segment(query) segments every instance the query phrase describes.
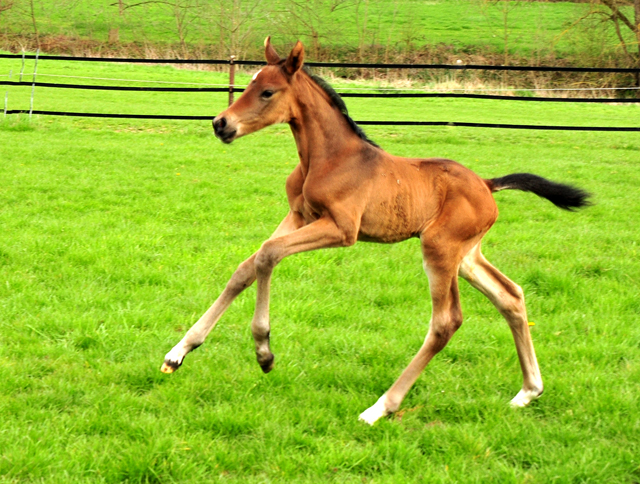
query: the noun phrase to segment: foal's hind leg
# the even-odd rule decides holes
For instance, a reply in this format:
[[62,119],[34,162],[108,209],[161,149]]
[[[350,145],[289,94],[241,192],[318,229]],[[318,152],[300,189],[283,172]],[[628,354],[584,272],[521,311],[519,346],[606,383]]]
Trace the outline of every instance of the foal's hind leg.
[[460,275],[481,292],[488,297],[508,322],[514,338],[523,375],[523,386],[519,393],[511,400],[511,405],[515,407],[524,407],[543,393],[543,385],[529,329],[523,292],[520,287],[500,272],[485,259],[480,250],[480,244],[477,244],[464,258],[460,266]]
[[429,279],[429,286],[433,304],[432,315],[428,332],[424,342],[417,354],[390,389],[371,407],[363,412],[359,418],[371,425],[377,420],[398,410],[401,403],[407,392],[430,361],[439,351],[443,349],[462,323],[462,315],[459,298],[457,274],[458,266],[458,261],[452,260],[448,264],[445,258],[438,256],[428,258],[438,262],[430,265],[426,252],[424,267]]
[[[236,297],[256,280],[255,264],[256,252],[253,255],[239,265],[221,294],[215,302],[189,330],[181,341],[166,355],[161,371],[165,373],[172,373],[180,367],[185,357],[188,353],[202,344],[217,322]],[[299,228],[304,222],[298,215],[290,212],[288,216],[283,220],[271,237],[272,238],[287,234]]]

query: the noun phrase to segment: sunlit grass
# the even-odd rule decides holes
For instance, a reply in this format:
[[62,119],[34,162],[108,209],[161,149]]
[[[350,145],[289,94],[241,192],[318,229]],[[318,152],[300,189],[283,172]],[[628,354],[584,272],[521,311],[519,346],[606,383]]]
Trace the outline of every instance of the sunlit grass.
[[[444,156],[456,159],[487,178],[525,170],[592,191],[596,205],[578,213],[563,212],[530,194],[502,191],[495,196],[502,215],[483,244],[487,258],[525,289],[534,339],[546,387],[545,394],[529,408],[514,412],[506,405],[520,387],[521,377],[513,341],[505,322],[483,296],[461,282],[465,324],[417,382],[396,416],[369,427],[356,420],[394,381],[424,340],[430,314],[428,286],[415,239],[396,245],[358,244],[352,248],[300,254],[284,260],[274,272],[272,295],[272,346],[277,359],[274,371],[264,376],[255,361],[249,327],[256,291],[250,288],[234,303],[205,344],[188,357],[179,372],[168,377],[158,371],[164,355],[218,295],[236,266],[258,248],[287,212],[284,181],[296,162],[296,149],[287,127],[276,126],[226,146],[213,139],[209,123],[124,121],[11,116],[0,122],[0,457],[0,482],[550,482],[634,482],[639,480],[640,287],[638,253],[640,135],[636,133],[574,133],[460,129],[368,128],[367,133],[389,151],[404,156]],[[638,124],[634,106],[565,106],[534,111],[540,122]],[[37,92],[37,103],[65,108],[75,102],[86,109],[150,108],[134,94],[122,94],[109,106],[98,97],[81,101],[45,90]],[[514,105],[457,101],[427,104],[440,116],[460,114],[514,118]],[[200,110],[200,102],[156,96],[152,109]],[[348,102],[354,117],[381,116],[381,102]],[[408,102],[399,107],[406,118],[426,117],[424,106]],[[225,101],[212,95],[201,112],[218,113]]]
[[[268,34],[287,44],[301,38],[309,47],[317,42],[322,49],[331,49],[334,55],[357,52],[361,45],[366,48],[389,49],[391,55],[416,49],[426,45],[439,46],[464,54],[504,53],[505,44],[510,55],[527,56],[538,59],[547,55],[555,57],[588,53],[593,58],[598,58],[599,49],[619,54],[619,41],[612,24],[607,31],[593,22],[589,31],[577,28],[575,23],[589,12],[590,5],[572,2],[491,2],[471,0],[448,0],[424,1],[408,0],[353,2],[314,1],[309,8],[295,8],[295,3],[285,0],[273,0],[267,3],[245,2],[220,10],[224,6],[207,2],[200,4],[176,4],[179,8],[160,2],[138,3],[121,15],[117,3],[99,5],[87,0],[63,3],[44,0],[33,5],[39,34],[51,38],[50,44],[55,47],[62,37],[75,37],[80,40],[108,42],[107,47],[116,48],[109,39],[114,32],[122,43],[134,43],[134,48],[172,57],[183,53],[177,23],[182,16],[184,42],[194,51],[215,47],[226,52],[231,43],[229,30],[221,32],[226,46],[219,48],[221,15],[236,27],[234,44],[242,46],[234,54],[244,54],[246,49],[254,56],[261,52],[261,42]],[[2,13],[3,28],[7,33],[27,36],[33,34],[33,22],[28,9],[14,8]],[[620,31],[630,45],[634,42],[631,32],[625,29]],[[624,5],[621,10],[631,19],[633,7]]]

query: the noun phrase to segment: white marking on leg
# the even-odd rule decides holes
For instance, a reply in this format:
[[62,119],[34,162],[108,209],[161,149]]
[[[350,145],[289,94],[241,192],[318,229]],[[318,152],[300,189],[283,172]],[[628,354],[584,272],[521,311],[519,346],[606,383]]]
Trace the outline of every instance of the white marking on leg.
[[187,353],[184,348],[181,342],[173,348],[170,352],[166,354],[161,370],[164,373],[172,373],[181,365],[183,360]]
[[359,415],[359,420],[363,421],[372,426],[377,420],[390,414],[391,413],[387,408],[386,404],[387,400],[386,394],[381,397],[378,400],[374,405],[363,412]]
[[527,390],[521,389],[517,395],[511,400],[510,404],[512,408],[524,407],[528,405],[532,401],[536,399],[540,396],[540,392],[536,390]]

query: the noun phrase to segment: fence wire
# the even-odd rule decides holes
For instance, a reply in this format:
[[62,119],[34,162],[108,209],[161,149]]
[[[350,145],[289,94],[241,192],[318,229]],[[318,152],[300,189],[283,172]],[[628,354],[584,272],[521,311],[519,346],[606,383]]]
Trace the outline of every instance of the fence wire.
[[[412,89],[395,90],[400,92],[391,92],[378,88],[371,88],[370,92],[340,92],[341,97],[358,98],[452,98],[534,102],[595,103],[640,103],[640,98],[572,98],[519,96],[442,92],[406,92]],[[311,67],[374,69],[411,69],[470,70],[605,73],[640,73],[640,68],[549,67],[545,66],[512,66],[420,64],[374,64],[309,62],[305,64]],[[35,82],[35,70],[33,82],[21,81],[0,81],[0,85],[18,87],[23,86],[65,89],[152,92],[211,92],[240,93],[244,91],[244,86],[206,87],[212,84],[193,87],[105,86],[107,85]],[[556,126],[492,123],[477,123],[446,121],[386,121],[356,121],[363,125],[396,126],[451,126],[514,129],[581,131],[640,131],[640,127],[606,127]],[[85,57],[15,54],[0,54],[0,58],[17,59],[32,59],[38,61],[70,61],[163,64],[256,65],[265,65],[264,61],[171,59],[152,59]],[[7,110],[5,99],[4,115],[29,113],[33,115],[134,119],[188,120],[210,120],[211,116],[151,115],[139,114],[117,114],[34,110],[32,105],[31,110]],[[165,83],[199,85],[195,83],[98,78],[85,77],[85,79],[126,82]],[[628,88],[608,88],[608,90],[638,90],[637,86]],[[553,91],[575,91],[584,89],[560,88]],[[518,91],[534,91],[522,89],[512,89]],[[55,76],[81,78],[76,76]],[[547,88],[539,91],[552,91]],[[359,88],[347,88],[352,91]]]

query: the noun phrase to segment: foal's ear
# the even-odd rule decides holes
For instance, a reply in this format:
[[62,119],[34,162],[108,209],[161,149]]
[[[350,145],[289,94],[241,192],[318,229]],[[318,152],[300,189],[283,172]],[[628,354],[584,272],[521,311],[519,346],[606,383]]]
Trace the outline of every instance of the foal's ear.
[[276,52],[270,41],[270,35],[265,40],[264,44],[265,46],[265,57],[269,65],[276,64],[281,60],[279,56]]
[[288,74],[292,75],[296,72],[302,67],[304,60],[304,48],[302,42],[298,41],[292,50],[287,59],[285,63],[285,68]]

